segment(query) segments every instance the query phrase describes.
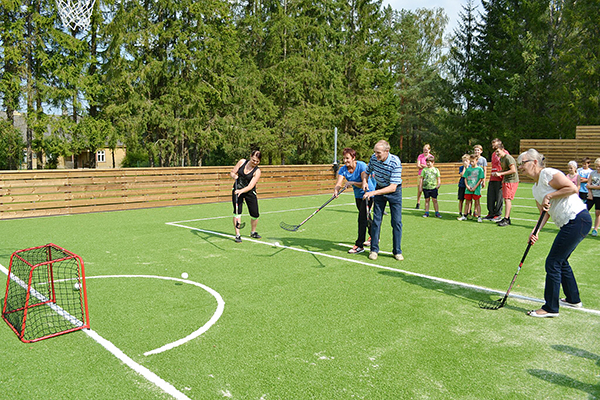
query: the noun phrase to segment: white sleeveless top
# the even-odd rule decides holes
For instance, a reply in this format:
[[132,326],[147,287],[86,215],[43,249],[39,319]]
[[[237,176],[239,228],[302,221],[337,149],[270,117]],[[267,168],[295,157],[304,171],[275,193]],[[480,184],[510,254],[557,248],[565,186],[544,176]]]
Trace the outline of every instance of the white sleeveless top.
[[[552,219],[559,228],[561,227],[576,217],[578,213],[587,208],[576,193],[559,199],[551,199],[550,203],[550,207],[548,212]],[[556,173],[563,173],[558,170],[553,168],[545,168],[541,170],[538,182],[533,185],[532,190],[535,200],[540,204],[542,204],[544,197],[548,194],[557,191],[548,184]]]

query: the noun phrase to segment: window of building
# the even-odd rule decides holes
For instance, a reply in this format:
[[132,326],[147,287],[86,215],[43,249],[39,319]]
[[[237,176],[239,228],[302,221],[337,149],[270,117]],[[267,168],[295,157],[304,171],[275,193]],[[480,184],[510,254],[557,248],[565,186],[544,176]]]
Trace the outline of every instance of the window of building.
[[106,160],[105,151],[103,150],[99,151],[97,151],[97,162],[106,162]]

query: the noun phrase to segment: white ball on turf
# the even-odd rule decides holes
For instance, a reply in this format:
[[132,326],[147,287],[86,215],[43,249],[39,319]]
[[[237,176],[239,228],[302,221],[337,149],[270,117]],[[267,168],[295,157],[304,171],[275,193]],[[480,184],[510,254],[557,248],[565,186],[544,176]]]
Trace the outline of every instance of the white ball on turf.
[[277,248],[278,246],[279,248],[280,244],[279,242],[275,242],[274,244]]
[[81,285],[80,283],[76,283],[74,286],[75,291],[76,290],[80,290],[81,289]]
[[185,272],[181,274],[181,276],[183,279],[187,279],[189,275],[187,275],[189,274]]

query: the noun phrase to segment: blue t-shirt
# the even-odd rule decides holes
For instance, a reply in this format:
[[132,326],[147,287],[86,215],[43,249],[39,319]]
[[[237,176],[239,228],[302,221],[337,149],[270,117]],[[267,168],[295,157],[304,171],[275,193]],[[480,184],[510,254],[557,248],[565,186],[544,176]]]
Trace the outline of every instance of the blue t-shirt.
[[[343,176],[347,181],[352,182],[362,182],[361,172],[366,172],[367,168],[367,164],[361,161],[357,161],[356,166],[353,173],[349,173],[347,168],[344,164],[338,171],[338,175]],[[355,198],[362,198],[365,192],[359,187],[353,186]],[[375,190],[376,183],[371,175],[368,180],[368,185],[369,191]]]
[[458,187],[466,187],[465,178],[463,177],[464,165],[460,165],[462,166],[459,166],[459,173],[461,176],[458,183]]

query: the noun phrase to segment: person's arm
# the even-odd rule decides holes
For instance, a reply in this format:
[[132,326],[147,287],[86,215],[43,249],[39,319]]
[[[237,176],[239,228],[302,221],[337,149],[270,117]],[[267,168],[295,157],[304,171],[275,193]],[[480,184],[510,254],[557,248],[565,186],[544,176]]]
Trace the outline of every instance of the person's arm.
[[421,161],[421,156],[418,156],[416,164],[419,170],[421,170],[426,167],[426,164],[422,164]]
[[362,184],[362,188],[364,192],[367,192],[368,190],[368,182],[369,176],[367,172],[363,171],[362,173],[361,171]]
[[336,199],[338,196],[339,190],[341,189],[343,180],[344,180],[344,176],[340,175],[339,174],[334,188],[334,192],[333,195]]
[[439,171],[438,169],[437,182],[436,189],[439,189],[441,185],[441,176],[439,172]]
[[516,173],[516,164],[510,164],[509,169],[505,171],[497,172],[497,176],[503,176]]
[[568,178],[561,172],[556,172],[553,176],[549,183],[549,184],[555,191],[547,194],[544,198],[541,205],[543,210],[548,211],[550,207],[550,203],[552,199],[558,199],[567,197],[577,193],[576,188]]
[[369,192],[365,192],[363,198],[366,199],[373,197],[377,195],[382,195],[392,193],[396,191],[397,185],[398,184],[390,184],[389,186]]
[[581,188],[581,177],[577,174],[576,173],[577,179],[577,185],[576,183],[577,191],[579,192]]
[[482,189],[485,188],[485,180],[487,176],[487,159],[486,161],[486,165],[484,166],[482,166],[484,172],[483,179],[481,183],[481,187]]
[[230,175],[232,179],[237,180],[238,178],[238,173],[239,169],[243,164],[246,160],[244,159],[242,159],[238,161],[238,162],[232,169],[230,172]]
[[251,191],[256,185],[261,175],[261,170],[257,169],[255,172],[253,177],[249,184],[245,188],[236,190],[236,194],[238,195]]
[[[543,219],[539,229],[537,233],[535,231],[535,226],[529,237],[529,241],[530,241],[532,245],[535,244],[539,237],[539,233],[545,225],[546,223],[549,219],[549,214],[546,212]],[[542,211],[543,213],[543,208],[541,204],[539,204],[536,200],[536,204],[541,215]]]

